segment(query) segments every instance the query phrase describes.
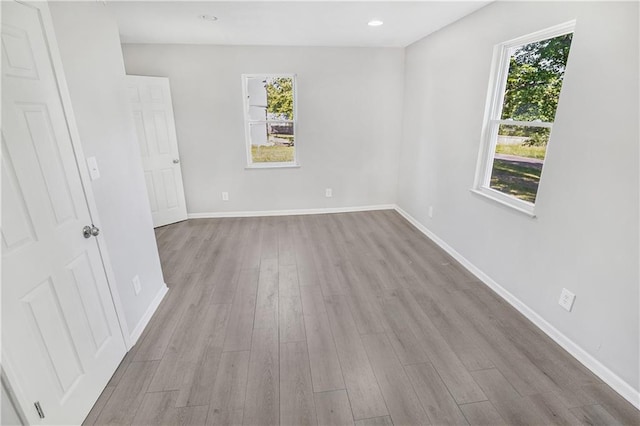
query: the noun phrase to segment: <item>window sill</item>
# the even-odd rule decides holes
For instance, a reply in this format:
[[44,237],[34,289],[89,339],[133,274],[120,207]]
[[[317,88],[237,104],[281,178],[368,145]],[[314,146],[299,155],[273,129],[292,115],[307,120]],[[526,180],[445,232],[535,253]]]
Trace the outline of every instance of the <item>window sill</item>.
[[271,169],[294,168],[300,168],[301,166],[297,163],[267,163],[263,164],[252,164],[245,166],[245,170],[260,169]]
[[527,203],[503,194],[491,189],[485,188],[471,188],[470,192],[493,201],[501,205],[505,206],[531,218],[536,218],[534,211],[534,206]]

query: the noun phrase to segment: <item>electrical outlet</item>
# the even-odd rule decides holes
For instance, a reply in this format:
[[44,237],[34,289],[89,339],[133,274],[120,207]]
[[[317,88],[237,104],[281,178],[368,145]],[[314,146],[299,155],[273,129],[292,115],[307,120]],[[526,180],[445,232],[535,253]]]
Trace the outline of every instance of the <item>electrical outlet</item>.
[[428,214],[429,218],[432,218],[433,216],[433,206],[429,206],[428,210]]
[[325,197],[330,198],[332,197],[332,188],[326,188],[325,191]]
[[222,200],[225,201],[229,201],[229,193],[227,192],[222,192]]
[[567,311],[571,312],[575,299],[576,295],[571,292],[565,288],[563,288],[559,301],[559,305],[563,307]]
[[134,286],[134,291],[136,295],[140,294],[141,290],[141,284],[140,279],[138,275],[136,275],[132,280],[133,288]]

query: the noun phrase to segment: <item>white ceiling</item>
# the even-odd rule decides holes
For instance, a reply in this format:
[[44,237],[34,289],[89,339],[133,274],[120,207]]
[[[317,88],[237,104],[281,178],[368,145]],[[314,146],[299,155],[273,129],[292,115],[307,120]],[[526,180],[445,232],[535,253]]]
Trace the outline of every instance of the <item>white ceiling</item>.
[[[355,1],[351,2],[331,1],[282,1],[278,2],[266,1],[109,1],[108,6],[114,13],[118,22],[123,43],[180,43],[236,45],[339,46],[370,46],[403,47],[433,32],[490,3],[490,1]],[[204,13],[219,17],[217,22],[207,22],[198,17]],[[381,19],[385,24],[379,27],[368,27],[367,22],[372,19]]]

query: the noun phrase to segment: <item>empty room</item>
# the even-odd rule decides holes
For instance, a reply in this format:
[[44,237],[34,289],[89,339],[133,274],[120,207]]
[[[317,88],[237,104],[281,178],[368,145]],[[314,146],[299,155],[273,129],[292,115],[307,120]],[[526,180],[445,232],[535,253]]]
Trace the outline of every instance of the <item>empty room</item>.
[[2,68],[0,424],[5,425],[358,425],[640,425],[640,2],[634,1],[85,1],[4,0],[0,2]]

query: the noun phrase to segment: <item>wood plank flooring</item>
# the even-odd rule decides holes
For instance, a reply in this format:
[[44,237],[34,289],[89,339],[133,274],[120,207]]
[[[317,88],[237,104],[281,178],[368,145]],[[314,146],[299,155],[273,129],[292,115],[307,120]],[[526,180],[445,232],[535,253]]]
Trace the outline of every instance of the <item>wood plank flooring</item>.
[[137,345],[128,353],[84,424],[143,425],[363,425],[640,424],[640,413],[394,211],[302,216],[189,220],[155,230],[168,293]]

